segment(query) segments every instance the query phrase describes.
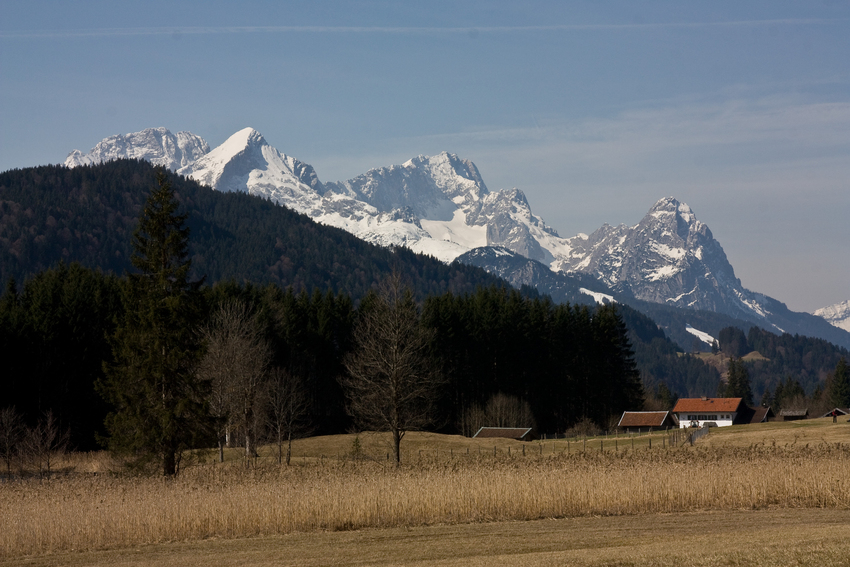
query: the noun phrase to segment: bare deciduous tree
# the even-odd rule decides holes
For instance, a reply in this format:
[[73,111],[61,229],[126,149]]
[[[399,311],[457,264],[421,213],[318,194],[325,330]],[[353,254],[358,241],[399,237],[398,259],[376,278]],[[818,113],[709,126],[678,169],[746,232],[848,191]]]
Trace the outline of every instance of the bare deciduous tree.
[[24,442],[26,458],[41,475],[50,475],[53,459],[57,455],[63,454],[67,451],[70,437],[70,429],[62,429],[52,410],[47,410],[34,428],[30,429],[27,433]]
[[15,407],[7,407],[0,410],[0,456],[5,464],[7,475],[11,475],[12,465],[21,455],[22,444],[25,437],[26,429],[24,425],[22,416],[16,411]]
[[464,414],[464,434],[471,437],[482,427],[535,427],[535,420],[528,402],[500,392],[491,396],[483,408],[477,404],[473,404]]
[[493,427],[535,427],[534,418],[529,403],[516,397],[499,392],[490,397],[486,405],[485,411]]
[[340,380],[346,394],[348,411],[360,428],[392,432],[395,463],[401,463],[400,443],[407,431],[422,429],[432,423],[433,409],[443,383],[429,354],[430,333],[420,325],[419,311],[409,288],[402,285],[400,276],[393,274],[382,286],[380,293],[371,299],[371,304],[361,316],[355,328],[353,352],[344,360],[348,374]]
[[271,347],[263,336],[258,319],[243,302],[231,301],[224,304],[215,311],[209,325],[201,331],[207,346],[207,351],[199,366],[199,375],[211,382],[210,408],[220,424],[218,433],[219,457],[222,461],[225,438],[231,428],[238,428],[245,439],[245,453],[248,458],[256,455],[257,425],[262,415],[266,394],[268,371],[272,355]]
[[283,445],[285,441],[287,445],[285,461],[287,466],[291,465],[292,439],[310,434],[311,428],[308,421],[310,406],[308,395],[301,379],[280,368],[274,368],[271,373],[269,397],[268,425],[275,438],[278,448],[278,465],[282,462]]

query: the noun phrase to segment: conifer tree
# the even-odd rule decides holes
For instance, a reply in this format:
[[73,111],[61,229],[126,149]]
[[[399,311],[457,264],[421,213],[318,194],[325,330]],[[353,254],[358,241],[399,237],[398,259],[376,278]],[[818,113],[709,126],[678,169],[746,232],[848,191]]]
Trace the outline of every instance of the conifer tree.
[[748,370],[742,361],[734,357],[731,357],[728,364],[728,377],[724,395],[730,398],[742,398],[746,405],[752,406],[753,402],[753,397]]
[[848,372],[846,359],[842,357],[837,364],[835,369],[830,378],[827,391],[827,397],[829,404],[833,407],[845,408],[850,407],[850,372]]
[[132,264],[139,272],[128,276],[124,292],[124,313],[112,338],[114,363],[105,365],[105,379],[100,385],[101,394],[116,408],[107,416],[108,445],[111,450],[128,458],[128,463],[142,466],[158,462],[164,475],[171,476],[178,472],[180,456],[207,424],[204,390],[206,384],[196,378],[195,368],[201,353],[196,328],[200,320],[202,296],[199,291],[201,282],[189,282],[190,261],[187,254],[189,231],[184,225],[187,215],[177,214],[178,203],[164,171],[157,171],[158,185],[147,199],[134,234]]

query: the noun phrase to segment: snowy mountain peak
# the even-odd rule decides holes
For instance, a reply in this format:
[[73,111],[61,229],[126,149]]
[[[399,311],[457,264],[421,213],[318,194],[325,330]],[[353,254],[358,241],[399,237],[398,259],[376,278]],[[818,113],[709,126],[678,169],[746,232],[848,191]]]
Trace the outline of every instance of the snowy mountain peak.
[[282,154],[268,144],[261,133],[250,127],[241,130],[232,135],[223,143],[196,161],[180,169],[179,173],[190,177],[219,191],[240,191],[263,195],[302,212],[312,210],[314,202],[323,188],[312,167],[290,156]]
[[640,224],[648,228],[650,227],[662,233],[666,230],[676,235],[683,241],[687,241],[690,236],[703,230],[704,226],[696,217],[688,205],[679,201],[673,197],[667,197],[657,201],[644,218]]
[[137,159],[144,159],[156,165],[163,166],[170,170],[175,171],[190,164],[210,151],[210,147],[204,139],[189,132],[179,132],[175,135],[163,127],[146,129],[139,132],[111,136],[104,139],[85,155],[79,150],[72,151],[64,162],[67,167],[96,164],[120,158]]
[[223,153],[230,153],[234,155],[249,147],[259,147],[268,145],[261,133],[251,127],[247,127],[230,136],[226,141],[215,149]]
[[850,331],[850,300],[816,310],[813,314],[817,316],[821,317],[834,326],[845,330]]

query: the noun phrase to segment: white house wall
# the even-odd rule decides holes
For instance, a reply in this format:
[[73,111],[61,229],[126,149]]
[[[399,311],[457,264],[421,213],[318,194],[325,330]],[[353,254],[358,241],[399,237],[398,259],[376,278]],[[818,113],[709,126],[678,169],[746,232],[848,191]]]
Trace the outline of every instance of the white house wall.
[[680,428],[686,428],[691,427],[692,422],[696,422],[697,427],[702,427],[705,422],[713,422],[720,427],[733,425],[734,420],[736,416],[736,412],[682,412],[677,414]]

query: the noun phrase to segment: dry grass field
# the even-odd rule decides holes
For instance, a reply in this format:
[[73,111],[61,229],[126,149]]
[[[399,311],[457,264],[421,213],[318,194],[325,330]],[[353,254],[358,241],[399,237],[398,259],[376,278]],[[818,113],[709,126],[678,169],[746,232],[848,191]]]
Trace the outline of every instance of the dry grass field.
[[[10,565],[271,564],[336,564],[335,552],[349,564],[411,564],[419,558],[440,565],[477,564],[499,557],[517,558],[512,564],[547,565],[569,557],[572,564],[668,565],[667,557],[680,557],[689,565],[742,564],[806,564],[831,565],[830,556],[849,558],[845,535],[850,527],[850,423],[827,420],[716,429],[694,446],[670,447],[663,435],[530,443],[488,440],[486,444],[460,437],[410,433],[404,440],[404,465],[398,469],[386,460],[387,435],[360,434],[356,456],[353,435],[304,439],[295,444],[293,467],[277,466],[270,446],[250,467],[233,452],[225,464],[213,464],[213,454],[202,454],[175,479],[136,478],[108,473],[113,464],[99,455],[75,455],[59,466],[72,471],[46,479],[17,480],[0,484],[0,561]],[[194,563],[187,559],[197,553],[208,558]],[[441,544],[457,540],[454,552]],[[481,550],[465,556],[458,549]],[[774,559],[750,563],[755,556]]]
[[356,566],[474,567],[513,566],[600,566],[691,567],[745,565],[749,567],[781,566],[826,567],[846,566],[850,555],[849,512],[819,509],[798,509],[614,516],[429,526],[332,532],[327,531],[233,539],[216,538],[91,551],[67,552],[0,560],[0,565],[11,567],[148,567],[236,566],[244,567],[349,565]]

